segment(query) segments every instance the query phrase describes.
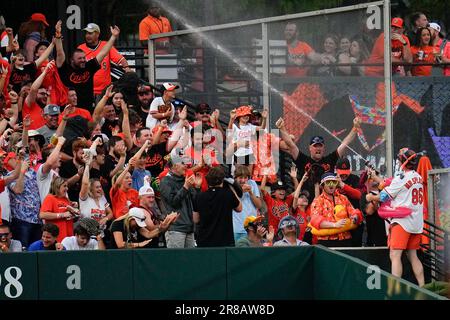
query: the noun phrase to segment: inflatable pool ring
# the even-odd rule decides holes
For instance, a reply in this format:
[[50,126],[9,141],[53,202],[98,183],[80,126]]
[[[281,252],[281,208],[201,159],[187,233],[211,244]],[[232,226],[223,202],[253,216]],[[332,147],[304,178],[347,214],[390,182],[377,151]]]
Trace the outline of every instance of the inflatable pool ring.
[[352,230],[358,227],[358,225],[353,223],[354,222],[350,219],[346,219],[347,221],[345,225],[341,228],[331,228],[317,229],[310,225],[309,223],[308,225],[311,229],[311,233],[316,236],[328,236]]
[[405,207],[392,207],[390,201],[388,202],[382,203],[378,209],[378,214],[381,218],[385,219],[394,218],[404,218],[408,216],[412,213],[412,209]]
[[337,221],[348,218],[347,212],[345,206],[341,205],[336,205],[334,209],[334,216],[336,220]]

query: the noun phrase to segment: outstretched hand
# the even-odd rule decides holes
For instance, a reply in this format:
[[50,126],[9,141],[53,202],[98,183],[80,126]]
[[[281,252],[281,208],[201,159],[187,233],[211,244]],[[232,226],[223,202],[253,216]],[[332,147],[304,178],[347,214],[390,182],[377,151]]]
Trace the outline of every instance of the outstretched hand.
[[120,30],[118,26],[114,25],[115,26],[111,26],[110,28],[112,36],[118,37],[120,33]]

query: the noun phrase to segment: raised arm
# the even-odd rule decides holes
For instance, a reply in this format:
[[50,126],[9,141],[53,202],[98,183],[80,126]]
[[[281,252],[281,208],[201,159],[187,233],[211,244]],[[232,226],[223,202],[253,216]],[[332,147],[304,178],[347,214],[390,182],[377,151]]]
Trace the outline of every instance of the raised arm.
[[99,64],[100,64],[105,57],[109,52],[114,44],[115,41],[118,37],[120,33],[120,29],[116,26],[112,27],[110,27],[111,32],[111,36],[110,38],[106,44],[101,50],[96,57],[97,60]]
[[66,56],[65,58],[65,53],[63,48],[62,39],[62,35],[61,30],[62,22],[63,21],[59,20],[56,25],[55,28],[55,38],[54,42],[56,49],[56,64],[57,68],[60,68],[64,63]]
[[59,161],[60,157],[60,153],[61,149],[64,144],[66,139],[64,137],[60,136],[59,138],[58,136],[58,142],[57,144],[48,157],[46,161],[43,165],[42,172],[44,175],[49,173],[52,167]]
[[93,120],[93,122],[98,123],[100,122],[103,116],[103,114],[104,108],[109,98],[114,94],[112,90],[113,89],[113,85],[109,85],[111,86],[108,86],[105,93],[98,103],[95,108],[92,116]]
[[48,63],[46,67],[41,74],[33,83],[30,89],[30,91],[25,100],[28,106],[31,106],[36,100],[37,93],[39,89],[42,85],[43,81],[47,74],[55,65],[53,61]]
[[295,209],[297,208],[299,196],[302,188],[304,184],[307,180],[309,178],[308,176],[308,172],[305,172],[300,182],[298,183],[293,196],[293,201],[292,205],[293,209]]
[[53,38],[53,40],[43,53],[41,55],[38,59],[35,60],[36,68],[38,68],[49,56],[52,52],[55,46],[55,44],[54,46],[55,38]]
[[85,200],[87,199],[88,195],[89,187],[90,171],[90,167],[92,159],[89,157],[85,163],[85,168],[82,179],[80,192],[79,195],[79,199],[84,201]]
[[299,154],[299,149],[290,136],[286,130],[285,125],[283,118],[279,118],[276,123],[276,127],[280,130],[280,134],[281,138],[286,144],[289,150],[289,154],[291,155],[294,160],[296,160]]
[[360,127],[361,122],[360,118],[356,117],[355,117],[353,121],[353,127],[351,131],[344,139],[337,149],[337,150],[339,157],[342,157],[345,153],[345,151],[348,145],[353,141],[356,136],[357,132]]
[[121,107],[123,115],[122,126],[122,130],[124,134],[125,142],[127,149],[127,150],[131,150],[133,146],[133,142],[131,134],[129,116],[129,112],[128,107],[124,100],[121,100]]

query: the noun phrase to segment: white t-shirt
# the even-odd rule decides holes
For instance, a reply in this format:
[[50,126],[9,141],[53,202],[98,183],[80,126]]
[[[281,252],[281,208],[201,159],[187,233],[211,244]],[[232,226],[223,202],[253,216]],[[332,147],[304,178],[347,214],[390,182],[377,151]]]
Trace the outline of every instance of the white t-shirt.
[[[150,112],[154,111],[158,112],[158,108],[160,105],[164,105],[165,103],[162,97],[156,97],[152,102],[150,106],[149,112],[146,121],[146,127],[152,130],[156,125],[160,123],[160,121],[152,116]],[[175,109],[173,104],[171,102],[172,117],[171,115],[170,121],[167,122],[171,123],[172,122],[175,114]]]
[[80,211],[81,217],[87,218],[91,218],[98,221],[106,217],[106,214],[105,209],[110,206],[109,205],[104,195],[99,200],[99,205],[97,205],[94,199],[88,196],[85,200],[79,199]]
[[20,241],[12,239],[10,243],[8,252],[22,252],[22,245]]
[[7,187],[6,186],[4,191],[0,193],[0,202],[2,219],[7,221],[10,222],[11,217],[10,202],[9,195],[9,191]]
[[84,247],[80,247],[77,242],[76,237],[77,236],[69,236],[71,237],[66,237],[62,240],[62,244],[66,250],[98,250],[98,243],[96,239],[90,239],[86,246]]
[[403,178],[399,175],[395,176],[390,185],[384,189],[389,195],[391,199],[391,207],[406,207],[412,209],[412,214],[404,218],[395,218],[391,219],[391,223],[399,223],[408,233],[419,234],[423,232],[423,214],[424,192],[422,177],[417,172],[412,170],[412,171],[405,172]]
[[[235,143],[239,141],[247,141],[251,142],[252,138],[252,136],[256,135],[256,131],[257,127],[255,125],[249,124],[244,125],[239,127],[235,124],[233,124],[233,143]],[[241,157],[253,154],[253,151],[251,145],[247,148],[243,147],[240,147],[236,150],[235,155]]]
[[59,176],[58,174],[55,170],[51,169],[48,174],[43,174],[42,170],[43,170],[44,165],[41,165],[38,170],[37,173],[37,182],[41,201],[41,205],[42,204],[45,198],[49,193],[51,184],[54,176]]

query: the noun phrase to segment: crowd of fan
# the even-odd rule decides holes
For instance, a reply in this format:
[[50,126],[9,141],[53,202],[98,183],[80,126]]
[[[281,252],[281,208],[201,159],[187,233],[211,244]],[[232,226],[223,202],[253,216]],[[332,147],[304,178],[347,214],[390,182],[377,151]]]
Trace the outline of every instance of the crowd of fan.
[[[386,245],[385,221],[376,215],[376,204],[366,201],[365,193],[378,192],[382,179],[374,169],[368,169],[360,178],[350,173],[350,162],[345,157],[346,148],[353,140],[360,125],[360,119],[354,119],[354,127],[336,150],[326,155],[324,138],[317,136],[310,139],[309,156],[302,153],[285,128],[283,118],[276,122],[280,138],[269,132],[266,120],[267,110],[256,110],[249,106],[240,106],[231,111],[228,128],[223,128],[219,121],[220,111],[211,109],[207,103],[199,103],[195,108],[195,119],[189,122],[187,106],[175,103],[177,84],[163,83],[160,89],[161,96],[156,97],[150,87],[142,83],[113,45],[120,33],[118,26],[110,27],[111,36],[108,41],[100,41],[100,27],[90,22],[84,30],[86,40],[66,58],[61,37],[62,22],[57,21],[52,41],[43,40],[44,31],[49,25],[44,14],[36,13],[21,28],[22,40],[16,41],[12,28],[6,28],[2,35],[0,93],[0,155],[1,251],[70,250],[117,248],[174,248],[224,246],[302,245],[319,243],[330,246]],[[290,173],[295,190],[289,190],[277,176],[276,158],[278,149],[291,155],[294,160]],[[311,228],[340,228],[347,219],[358,225],[357,229],[326,236],[312,236]],[[126,72],[120,80],[111,85],[110,68],[111,62],[120,65]],[[417,30],[422,39],[423,29],[431,33],[432,27]]]

